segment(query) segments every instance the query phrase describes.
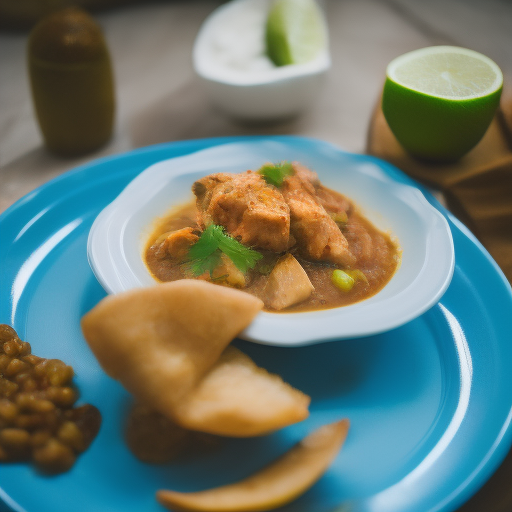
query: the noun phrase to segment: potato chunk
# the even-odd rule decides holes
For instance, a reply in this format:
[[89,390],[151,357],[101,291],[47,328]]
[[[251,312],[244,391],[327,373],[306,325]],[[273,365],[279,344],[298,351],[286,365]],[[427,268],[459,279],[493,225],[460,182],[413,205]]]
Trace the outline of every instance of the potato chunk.
[[181,280],[138,289],[107,297],[82,318],[82,329],[87,342],[106,373],[118,380],[141,402],[150,406],[165,415],[171,416],[176,403],[197,384],[202,377],[215,363],[231,340],[250,324],[263,305],[260,300],[244,292],[202,281],[192,280]]
[[252,359],[234,347],[228,346],[218,361],[191,392],[187,394],[174,411],[175,421],[184,427],[214,434],[238,437],[261,435],[305,419],[308,415],[309,397],[286,383],[277,375],[271,374],[256,365]]
[[266,306],[276,310],[280,310],[303,301],[310,296],[314,288],[305,271],[293,255],[287,254],[280,258],[270,274],[264,290],[264,302]]
[[221,254],[220,262],[214,270],[211,277],[217,284],[226,284],[238,288],[244,288],[246,284],[246,279],[244,273],[238,269],[230,258],[224,254]]

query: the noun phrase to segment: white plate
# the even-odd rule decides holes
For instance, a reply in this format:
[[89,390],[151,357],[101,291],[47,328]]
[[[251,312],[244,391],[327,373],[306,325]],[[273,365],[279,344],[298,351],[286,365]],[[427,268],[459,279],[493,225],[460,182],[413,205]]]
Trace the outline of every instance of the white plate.
[[337,339],[365,336],[393,329],[419,316],[437,302],[449,285],[454,269],[454,248],[450,228],[444,216],[430,204],[413,182],[387,163],[371,157],[346,153],[329,144],[307,139],[293,138],[251,140],[221,145],[185,156],[169,159],[150,166],[131,182],[116,199],[99,214],[90,231],[88,242],[88,258],[95,275],[107,292],[116,293],[137,287],[156,285],[143,261],[143,252],[156,218],[164,216],[171,208],[192,199],[191,185],[200,177],[217,172],[242,172],[260,167],[263,163],[287,160],[299,161],[317,172],[323,184],[348,196],[377,227],[390,233],[398,239],[402,251],[402,264],[390,281],[378,294],[358,303],[328,310],[296,313],[277,313],[261,312],[240,338],[265,344],[295,346]]

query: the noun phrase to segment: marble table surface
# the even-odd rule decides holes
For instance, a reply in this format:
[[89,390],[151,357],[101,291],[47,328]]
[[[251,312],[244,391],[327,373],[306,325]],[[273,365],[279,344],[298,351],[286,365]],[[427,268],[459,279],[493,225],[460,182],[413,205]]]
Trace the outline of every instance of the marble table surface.
[[[449,44],[468,47],[486,54],[499,64],[506,78],[512,79],[512,2],[503,0],[322,0],[329,24],[333,66],[327,77],[322,93],[311,108],[300,117],[276,124],[240,124],[213,108],[194,74],[191,59],[192,46],[199,27],[207,15],[221,3],[209,0],[176,0],[156,2],[140,2],[94,14],[104,31],[112,55],[116,84],[117,111],[114,136],[108,144],[96,152],[77,158],[63,158],[52,155],[44,147],[32,106],[26,66],[27,31],[0,32],[0,212],[41,184],[73,168],[96,158],[162,142],[229,135],[290,134],[320,138],[353,152],[365,152],[368,125],[382,86],[386,65],[394,57],[411,50],[436,44]],[[510,454],[491,480],[458,512],[510,512],[512,508],[512,458]]]

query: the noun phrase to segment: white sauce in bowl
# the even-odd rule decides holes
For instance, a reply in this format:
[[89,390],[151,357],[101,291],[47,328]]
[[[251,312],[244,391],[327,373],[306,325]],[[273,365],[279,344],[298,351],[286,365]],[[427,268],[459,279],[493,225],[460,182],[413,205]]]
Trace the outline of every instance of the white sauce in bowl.
[[249,74],[258,74],[267,72],[276,68],[274,64],[266,54],[265,41],[265,26],[268,9],[268,2],[264,0],[257,2],[245,2],[237,9],[232,9],[226,12],[224,16],[219,16],[214,28],[210,34],[210,57],[212,66],[220,68],[227,73],[231,72]]
[[265,33],[266,19],[271,4],[270,0],[232,0],[215,10],[204,22],[195,41],[193,53],[194,70],[200,79],[213,105],[236,118],[248,120],[273,120],[293,116],[308,108],[318,97],[324,77],[330,68],[331,62],[327,39],[327,27],[325,31],[326,46],[312,61],[302,64],[277,66],[266,56]]

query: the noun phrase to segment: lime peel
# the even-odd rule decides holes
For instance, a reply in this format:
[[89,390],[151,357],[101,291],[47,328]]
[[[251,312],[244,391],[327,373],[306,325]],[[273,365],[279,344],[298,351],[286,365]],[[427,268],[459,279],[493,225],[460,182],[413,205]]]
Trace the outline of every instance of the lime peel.
[[488,57],[470,49],[452,46],[435,46],[421,49],[407,53],[396,58],[387,67],[387,77],[401,86],[436,97],[453,100],[466,100],[486,96],[495,92],[503,86],[503,75],[498,65]]
[[327,39],[327,31],[322,12],[314,0],[274,0],[270,8],[266,23],[265,32],[266,53],[276,66],[282,66],[296,64],[302,64],[312,61],[326,47]]
[[414,157],[435,162],[453,162],[465,155],[481,140],[488,128],[498,108],[502,89],[503,76],[498,66],[489,58],[471,50],[449,46],[436,46],[410,52],[395,59],[388,66],[382,97],[382,111],[391,130],[402,147]]

